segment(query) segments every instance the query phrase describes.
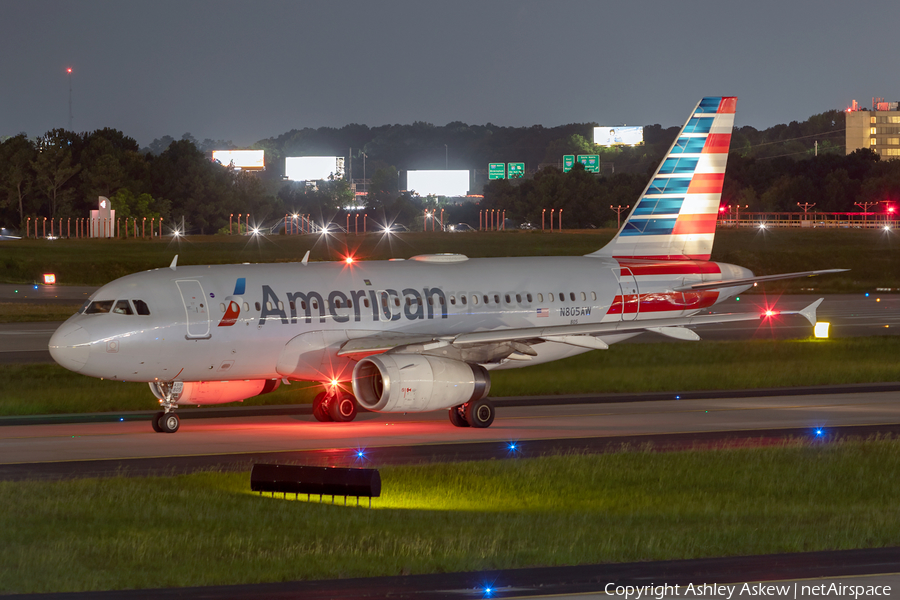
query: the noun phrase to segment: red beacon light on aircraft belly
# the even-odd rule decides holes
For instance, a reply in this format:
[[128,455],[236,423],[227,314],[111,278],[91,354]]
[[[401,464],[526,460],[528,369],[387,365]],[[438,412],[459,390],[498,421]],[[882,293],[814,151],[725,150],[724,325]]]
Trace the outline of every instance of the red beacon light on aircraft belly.
[[354,263],[355,261],[355,259],[351,256],[347,256],[344,260],[345,263],[349,265]]

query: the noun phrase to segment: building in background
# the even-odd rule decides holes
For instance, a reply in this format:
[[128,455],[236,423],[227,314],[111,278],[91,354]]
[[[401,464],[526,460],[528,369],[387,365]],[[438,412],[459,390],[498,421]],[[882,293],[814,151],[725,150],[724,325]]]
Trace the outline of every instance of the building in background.
[[883,159],[900,159],[900,102],[886,102],[882,99],[875,98],[871,109],[860,108],[854,99],[852,107],[848,108],[846,112],[846,153],[849,154],[860,148],[869,148],[879,155]]

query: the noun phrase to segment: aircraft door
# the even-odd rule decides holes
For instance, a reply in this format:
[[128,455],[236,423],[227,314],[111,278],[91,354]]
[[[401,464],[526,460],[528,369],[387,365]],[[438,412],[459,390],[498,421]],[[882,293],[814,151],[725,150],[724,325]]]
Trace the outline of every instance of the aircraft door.
[[186,324],[187,328],[186,339],[207,339],[211,337],[209,325],[209,314],[207,302],[200,282],[196,280],[178,280],[176,283],[181,294],[186,313]]
[[621,312],[621,317],[623,321],[629,321],[637,319],[640,307],[640,297],[638,285],[635,277],[632,271],[626,267],[621,267],[620,272],[619,281]]

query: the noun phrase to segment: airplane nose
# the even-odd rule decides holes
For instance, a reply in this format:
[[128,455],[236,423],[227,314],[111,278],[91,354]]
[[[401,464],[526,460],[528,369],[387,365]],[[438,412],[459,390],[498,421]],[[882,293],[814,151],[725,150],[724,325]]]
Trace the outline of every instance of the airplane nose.
[[90,348],[90,337],[86,330],[78,325],[64,323],[54,333],[51,337],[48,345],[51,356],[58,364],[72,371],[77,372],[83,368],[89,358]]

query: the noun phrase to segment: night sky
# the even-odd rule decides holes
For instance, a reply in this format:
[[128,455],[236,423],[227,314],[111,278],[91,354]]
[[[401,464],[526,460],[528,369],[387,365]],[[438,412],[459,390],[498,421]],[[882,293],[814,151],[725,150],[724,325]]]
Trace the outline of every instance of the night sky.
[[156,0],[128,1],[0,0],[0,137],[24,132],[31,137],[68,124],[68,67],[72,67],[74,129],[81,132],[112,126],[144,145],[164,135],[231,140],[241,146],[297,128],[361,123],[371,126],[419,121],[524,126],[596,121],[603,125],[682,125],[690,109],[704,95],[738,95],[737,124],[763,128],[849,105],[853,98],[870,107],[872,95],[900,101],[896,32],[900,17],[900,2],[839,2],[831,0],[675,1],[641,2],[489,0],[448,2],[376,0],[304,1]]

